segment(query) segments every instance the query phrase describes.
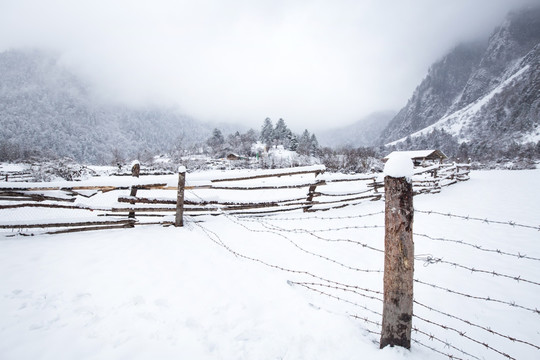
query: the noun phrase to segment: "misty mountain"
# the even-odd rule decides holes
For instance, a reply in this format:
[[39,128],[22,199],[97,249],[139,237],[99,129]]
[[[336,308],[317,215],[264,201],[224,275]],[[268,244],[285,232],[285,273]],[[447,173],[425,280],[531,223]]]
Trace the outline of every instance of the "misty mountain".
[[322,146],[336,147],[343,146],[361,147],[372,146],[376,144],[382,132],[393,118],[397,114],[393,111],[384,111],[371,114],[356,122],[348,126],[318,132],[319,142]]
[[42,158],[70,157],[78,161],[94,163],[108,163],[123,159],[128,160],[147,155],[170,150],[179,146],[186,147],[209,136],[212,127],[181,115],[174,111],[148,107],[135,109],[118,105],[104,104],[93,97],[86,84],[59,64],[56,57],[40,51],[16,51],[12,50],[0,54],[0,160],[4,160],[37,157]]
[[416,89],[407,104],[396,116],[382,133],[379,142],[396,145],[403,148],[440,147],[453,157],[461,150],[463,156],[472,155],[477,157],[529,143],[531,148],[540,140],[540,5],[509,14],[503,24],[494,31],[488,41],[459,45],[443,58],[431,66],[426,77]]

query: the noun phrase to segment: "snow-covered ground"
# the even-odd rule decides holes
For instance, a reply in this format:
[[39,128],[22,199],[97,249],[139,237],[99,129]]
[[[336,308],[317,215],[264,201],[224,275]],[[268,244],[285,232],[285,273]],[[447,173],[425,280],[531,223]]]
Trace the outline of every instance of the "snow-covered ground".
[[[0,237],[0,359],[355,359],[446,359],[450,353],[457,359],[503,359],[505,353],[516,359],[532,359],[540,357],[540,314],[536,311],[540,303],[540,217],[540,170],[471,172],[471,180],[444,189],[440,194],[415,196],[415,292],[413,344],[410,351],[399,348],[378,349],[380,324],[384,236],[384,202],[378,201],[317,213],[292,212],[256,218],[226,215],[187,218],[184,228],[150,226],[72,234]],[[469,216],[468,220],[447,214]]]

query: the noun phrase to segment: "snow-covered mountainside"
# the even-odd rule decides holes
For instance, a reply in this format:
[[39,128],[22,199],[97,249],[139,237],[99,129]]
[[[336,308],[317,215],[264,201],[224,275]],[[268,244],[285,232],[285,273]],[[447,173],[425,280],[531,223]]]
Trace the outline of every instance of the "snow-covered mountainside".
[[375,145],[381,133],[396,114],[394,111],[384,111],[371,114],[348,126],[324,131],[318,132],[318,137],[319,143],[323,146],[337,147],[340,146],[351,146],[355,147],[362,146],[370,146]]
[[57,58],[53,55],[38,51],[17,51],[13,50],[0,53],[0,158],[7,160],[33,156],[42,157],[67,156],[79,161],[98,163],[112,162],[114,157],[128,157],[141,156],[145,151],[149,153],[168,150],[180,141],[204,139],[210,134],[211,129],[210,125],[205,125],[171,111],[156,108],[134,109],[112,105],[106,105],[96,100],[90,93],[86,84],[59,64]]
[[494,31],[486,46],[479,43],[458,46],[449,54],[431,67],[426,77],[418,87],[407,104],[390,123],[381,136],[380,142],[393,145],[400,143],[409,147],[419,147],[422,142],[432,145],[434,138],[447,139],[438,145],[452,155],[456,152],[459,145],[465,146],[473,155],[489,152],[494,148],[500,148],[502,143],[507,146],[518,144],[537,143],[540,139],[540,6],[535,6],[509,15],[503,24]]

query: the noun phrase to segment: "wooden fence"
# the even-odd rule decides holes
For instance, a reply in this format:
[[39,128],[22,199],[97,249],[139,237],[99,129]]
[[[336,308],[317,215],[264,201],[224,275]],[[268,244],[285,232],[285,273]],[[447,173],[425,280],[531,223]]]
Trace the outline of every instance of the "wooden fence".
[[[325,173],[324,165],[296,168],[250,171],[217,172],[185,174],[185,169],[176,175],[91,178],[87,181],[75,182],[41,183],[7,182],[0,183],[0,228],[22,233],[23,229],[44,229],[50,233],[130,227],[137,225],[160,224],[182,226],[183,216],[218,215],[223,213],[260,215],[293,210],[310,211],[322,211],[357,204],[368,200],[375,201],[381,199],[385,193],[381,174],[362,174],[350,175]],[[448,164],[416,169],[413,181],[415,194],[440,192],[441,188],[468,179],[469,167],[465,165]]]

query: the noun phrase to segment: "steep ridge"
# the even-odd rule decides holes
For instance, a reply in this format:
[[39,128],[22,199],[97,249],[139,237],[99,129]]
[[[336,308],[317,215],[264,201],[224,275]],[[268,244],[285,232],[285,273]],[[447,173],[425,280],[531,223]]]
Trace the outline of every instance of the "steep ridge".
[[[481,157],[481,155],[523,146],[534,147],[540,140],[540,5],[510,14],[501,26],[493,32],[481,56],[475,59],[457,56],[463,52],[461,45],[440,61],[431,67],[427,76],[415,91],[411,99],[392,121],[382,134],[380,142],[400,148],[417,148],[437,145],[452,156],[456,156],[459,148],[467,148],[470,155]],[[448,82],[447,86],[432,84],[434,76]],[[453,67],[445,66],[449,59],[455,59],[459,63]],[[467,74],[466,80],[460,82],[450,81],[460,77],[459,72],[463,76]],[[478,51],[482,47],[474,47]],[[450,89],[446,93],[442,89]]]

